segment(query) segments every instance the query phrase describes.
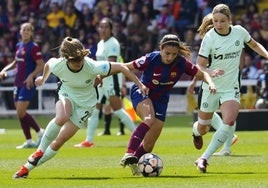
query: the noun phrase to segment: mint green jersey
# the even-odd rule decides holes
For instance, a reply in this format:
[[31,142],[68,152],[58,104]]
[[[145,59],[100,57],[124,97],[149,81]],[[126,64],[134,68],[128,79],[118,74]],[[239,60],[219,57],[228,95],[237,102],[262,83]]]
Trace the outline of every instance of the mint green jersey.
[[[120,45],[118,41],[115,37],[111,37],[107,40],[108,41],[100,40],[97,45],[96,57],[97,61],[108,61],[108,58],[112,56],[117,57],[116,61],[119,62],[120,62]],[[102,87],[105,88],[107,87],[112,88],[114,87],[115,81],[114,79],[118,79],[117,80],[119,83],[121,89],[122,85],[122,73],[118,73],[116,78],[115,76],[116,75],[109,76],[103,79],[103,82]]]
[[109,74],[110,70],[110,63],[107,61],[95,61],[85,56],[84,60],[84,64],[82,68],[79,72],[73,72],[68,68],[67,63],[65,58],[53,58],[48,62],[49,64],[50,71],[58,77],[62,83],[61,87],[59,91],[59,96],[62,96],[68,98],[77,106],[88,109],[96,105],[97,101],[97,95],[96,90],[94,86],[94,82],[97,75],[105,75]]
[[[212,29],[206,33],[204,37],[199,51],[199,55],[203,57],[207,58],[211,57],[211,62],[209,62],[208,70],[209,68],[210,70],[221,69],[225,71],[224,75],[218,77],[212,78],[213,81],[217,89],[217,92],[223,92],[227,91],[232,90],[240,87],[239,82],[240,79],[239,74],[239,68],[241,52],[244,47],[244,43],[250,42],[251,36],[243,27],[239,25],[234,26],[230,25],[230,33],[226,35],[221,35],[217,33],[215,29]],[[205,83],[203,83],[202,88],[208,90],[208,85]]]

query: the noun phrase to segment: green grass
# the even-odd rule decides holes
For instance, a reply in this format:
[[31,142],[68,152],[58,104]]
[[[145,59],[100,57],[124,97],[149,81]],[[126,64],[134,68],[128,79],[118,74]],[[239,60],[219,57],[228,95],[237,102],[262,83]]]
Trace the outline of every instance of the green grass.
[[[127,129],[125,136],[115,136],[118,129],[118,120],[114,118],[112,128],[112,136],[95,137],[95,147],[90,149],[77,149],[72,146],[85,138],[86,130],[82,129],[64,145],[55,157],[46,163],[33,170],[26,179],[13,180],[11,177],[26,160],[35,149],[28,149],[16,150],[15,146],[22,143],[24,139],[16,119],[0,119],[0,128],[6,128],[6,134],[0,134],[0,170],[1,168],[0,184],[0,188],[11,187],[107,187],[111,188],[154,187],[174,188],[181,187],[239,187],[243,188],[254,187],[268,187],[268,131],[245,131],[237,132],[239,139],[238,143],[233,146],[232,151],[233,156],[225,157],[211,157],[206,174],[202,174],[194,167],[193,163],[202,153],[206,147],[213,133],[209,132],[204,138],[205,144],[202,150],[199,151],[194,148],[192,143],[191,130],[192,117],[180,115],[176,116],[168,117],[165,127],[153,151],[161,157],[164,163],[164,168],[160,177],[152,177],[148,178],[132,176],[130,169],[120,167],[119,162],[125,151],[130,134]],[[40,117],[36,119],[44,128],[49,119]],[[101,121],[97,133],[103,130],[103,122]]]

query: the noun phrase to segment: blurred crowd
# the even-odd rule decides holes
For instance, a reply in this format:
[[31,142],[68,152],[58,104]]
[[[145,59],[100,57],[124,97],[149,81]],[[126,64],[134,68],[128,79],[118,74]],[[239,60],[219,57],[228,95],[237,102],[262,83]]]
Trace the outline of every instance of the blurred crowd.
[[[192,61],[195,62],[200,43],[200,38],[196,31],[201,22],[203,17],[211,11],[215,4],[224,3],[230,7],[234,17],[233,24],[240,24],[246,28],[255,39],[268,49],[268,9],[264,9],[261,13],[258,9],[257,0],[243,0],[239,1],[233,0],[2,0],[0,3],[0,69],[13,60],[16,42],[20,39],[19,32],[20,24],[27,22],[31,22],[35,28],[34,40],[41,46],[45,61],[51,57],[58,56],[58,47],[62,39],[66,36],[70,36],[79,38],[87,48],[91,49],[91,57],[95,59],[96,45],[99,40],[97,32],[97,28],[99,20],[104,17],[111,17],[114,23],[113,28],[114,36],[118,39],[121,45],[122,56],[125,62],[132,60],[146,53],[158,48],[159,39],[165,34],[170,33],[176,34],[192,48]],[[257,79],[262,69],[262,59],[246,47],[245,49],[246,53],[245,64],[242,74],[242,79]],[[242,8],[244,11],[238,15],[238,14]]]

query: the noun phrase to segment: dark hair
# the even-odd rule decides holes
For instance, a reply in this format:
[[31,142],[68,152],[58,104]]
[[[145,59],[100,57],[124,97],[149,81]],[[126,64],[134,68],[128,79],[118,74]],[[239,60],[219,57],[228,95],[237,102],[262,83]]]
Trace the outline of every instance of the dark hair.
[[100,22],[100,23],[104,21],[108,23],[110,27],[111,31],[113,28],[113,22],[110,18],[106,17],[105,17],[101,19]]
[[166,34],[168,35],[164,35],[164,36],[160,41],[160,49],[162,49],[166,46],[173,46],[178,47],[179,53],[184,56],[188,58],[190,57],[191,53],[190,48],[184,43],[180,41],[179,37],[175,36],[177,35],[171,34]]

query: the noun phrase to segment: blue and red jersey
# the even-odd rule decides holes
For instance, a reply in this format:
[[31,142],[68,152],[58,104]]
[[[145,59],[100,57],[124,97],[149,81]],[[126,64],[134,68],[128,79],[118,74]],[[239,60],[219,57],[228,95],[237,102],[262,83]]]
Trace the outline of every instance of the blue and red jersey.
[[169,97],[170,91],[184,73],[188,75],[193,76],[197,73],[198,69],[195,65],[182,56],[178,56],[173,63],[169,64],[164,64],[161,60],[161,56],[159,51],[154,51],[156,52],[149,53],[134,61],[134,67],[142,72],[141,79],[142,83],[147,86],[150,90],[149,97],[153,100],[162,100],[164,99],[168,101]]
[[35,69],[36,65],[36,61],[42,59],[42,55],[40,47],[35,43],[31,41],[27,43],[19,42],[16,45],[16,52],[15,59],[17,63],[16,65],[16,69],[17,73],[16,73],[14,85],[18,87],[23,87],[24,85],[23,81],[24,82],[30,73],[32,73]]

